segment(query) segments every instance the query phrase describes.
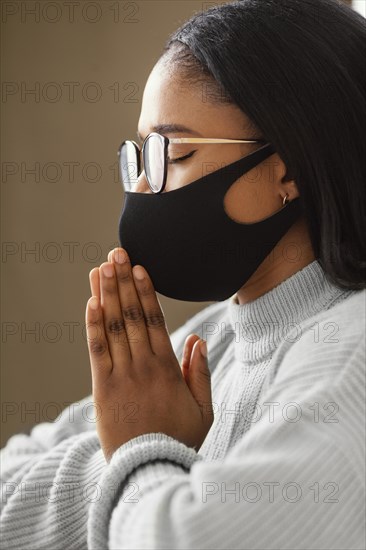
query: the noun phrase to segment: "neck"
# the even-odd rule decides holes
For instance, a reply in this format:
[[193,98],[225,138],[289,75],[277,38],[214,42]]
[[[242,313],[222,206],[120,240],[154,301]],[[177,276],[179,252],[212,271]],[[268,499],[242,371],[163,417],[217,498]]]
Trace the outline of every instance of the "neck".
[[237,298],[239,304],[244,304],[252,301],[269,291],[316,259],[313,250],[304,217],[297,221],[277,244],[270,254],[269,254],[250,278],[236,294]]

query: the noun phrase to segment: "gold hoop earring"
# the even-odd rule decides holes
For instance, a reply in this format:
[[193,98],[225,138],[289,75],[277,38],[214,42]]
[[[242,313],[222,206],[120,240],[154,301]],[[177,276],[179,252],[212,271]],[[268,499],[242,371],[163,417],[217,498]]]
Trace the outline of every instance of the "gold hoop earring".
[[289,194],[288,196],[287,192],[283,200],[283,206],[284,206],[290,201],[288,200]]

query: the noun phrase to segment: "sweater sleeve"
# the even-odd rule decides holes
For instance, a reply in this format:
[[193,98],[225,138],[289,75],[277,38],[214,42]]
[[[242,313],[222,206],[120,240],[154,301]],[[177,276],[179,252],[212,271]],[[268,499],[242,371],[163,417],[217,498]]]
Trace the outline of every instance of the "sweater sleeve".
[[62,441],[72,436],[86,432],[91,432],[95,431],[94,408],[92,394],[79,401],[71,404],[63,410],[53,422],[42,422],[36,425],[31,429],[30,434],[19,433],[14,435],[9,438],[5,447],[0,450],[0,482],[3,483],[15,477],[20,478],[21,472],[25,471],[45,453],[57,445]]
[[279,549],[360,549],[365,547],[365,477],[364,465],[365,401],[364,370],[365,345],[364,336],[342,343],[344,352],[339,354],[330,342],[314,346],[309,332],[281,360],[281,375],[264,393],[252,420],[253,426],[230,450],[222,461],[205,461],[192,449],[164,434],[146,434],[131,440],[117,449],[100,479],[101,498],[90,506],[88,521],[88,548],[93,549],[162,549],[167,548],[198,549],[202,548]]
[[98,498],[100,476],[106,464],[96,433],[85,432],[69,437],[37,457],[24,467],[10,480],[2,483],[2,510],[0,518],[2,548],[18,550],[58,550],[62,548],[87,549],[87,516],[92,500]]

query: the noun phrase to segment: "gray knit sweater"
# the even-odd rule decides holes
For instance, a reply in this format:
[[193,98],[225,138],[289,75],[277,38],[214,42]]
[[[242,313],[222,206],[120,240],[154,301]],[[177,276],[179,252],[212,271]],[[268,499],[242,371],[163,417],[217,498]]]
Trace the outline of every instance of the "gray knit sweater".
[[2,543],[5,549],[160,549],[365,549],[365,291],[345,291],[328,282],[318,262],[314,261],[270,291],[250,303],[238,305],[236,295],[203,309],[170,336],[177,355],[180,359],[185,337],[193,331],[207,340],[215,419],[199,452],[163,433],[149,433],[132,439],[116,450],[109,464],[105,460],[98,440],[91,396],[66,408],[55,421],[37,424],[29,435],[19,434],[10,438],[1,453],[2,505],[1,517]]

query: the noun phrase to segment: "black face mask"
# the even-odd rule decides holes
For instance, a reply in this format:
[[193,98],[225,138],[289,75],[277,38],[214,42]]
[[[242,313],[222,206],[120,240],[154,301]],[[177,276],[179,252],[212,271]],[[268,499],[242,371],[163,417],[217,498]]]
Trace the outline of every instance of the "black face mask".
[[125,192],[125,201],[119,223],[119,238],[122,247],[126,249],[132,265],[140,264],[148,271],[156,291],[168,297],[180,300],[197,302],[204,301],[222,301],[230,297],[243,286],[301,214],[300,199],[295,199],[267,218],[254,223],[242,223],[232,220],[224,210],[224,197],[230,186],[243,175],[275,152],[273,145],[269,144],[245,157],[180,188],[160,194],[149,193]]

